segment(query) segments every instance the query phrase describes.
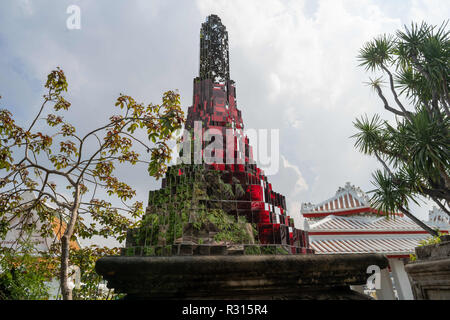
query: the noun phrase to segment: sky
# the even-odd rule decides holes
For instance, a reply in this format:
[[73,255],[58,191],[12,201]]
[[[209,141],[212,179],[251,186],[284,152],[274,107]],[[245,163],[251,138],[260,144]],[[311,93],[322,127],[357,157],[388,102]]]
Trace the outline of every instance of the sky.
[[[209,14],[218,14],[228,31],[230,56],[230,76],[236,83],[237,99],[246,129],[278,129],[280,138],[279,161],[280,167],[277,173],[268,177],[274,190],[286,196],[289,213],[301,227],[300,207],[303,202],[319,203],[333,196],[339,187],[348,182],[367,191],[372,190],[371,173],[380,166],[373,157],[361,155],[354,147],[354,140],[349,137],[357,132],[352,123],[358,116],[378,114],[393,122],[393,115],[383,109],[381,101],[365,83],[373,75],[358,66],[357,53],[365,42],[381,34],[391,34],[414,21],[439,25],[450,16],[450,2],[446,0],[294,0],[290,1],[262,0],[189,0],[183,1],[161,0],[94,1],[2,0],[0,4],[0,96],[0,108],[10,109],[19,124],[28,125],[39,109],[47,73],[59,66],[64,70],[69,82],[67,98],[73,105],[66,117],[76,124],[82,133],[105,123],[114,110],[115,99],[122,93],[133,96],[139,102],[160,104],[163,91],[179,89],[184,112],[192,103],[192,79],[198,75],[199,61],[199,29]],[[136,191],[138,200],[146,202],[148,191],[159,188],[160,182],[148,176],[145,167],[137,167],[122,171]],[[66,21],[70,16],[66,10],[71,4],[80,7],[80,29],[68,29]],[[412,213],[425,220],[433,203],[425,202],[420,206],[412,205]]]

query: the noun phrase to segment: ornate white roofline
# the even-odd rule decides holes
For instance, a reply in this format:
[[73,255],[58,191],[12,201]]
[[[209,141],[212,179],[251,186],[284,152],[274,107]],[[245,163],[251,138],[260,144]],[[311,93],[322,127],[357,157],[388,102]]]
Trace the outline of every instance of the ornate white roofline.
[[438,226],[441,228],[448,229],[446,230],[450,229],[450,218],[442,209],[438,208],[435,206],[433,206],[433,209],[429,211],[429,215],[428,222],[434,226]]
[[359,187],[354,186],[356,185],[351,185],[350,182],[346,182],[345,186],[343,187],[339,187],[336,193],[336,197],[337,196],[344,193],[349,192],[353,193],[363,200],[368,204],[369,202],[369,198],[365,192]]

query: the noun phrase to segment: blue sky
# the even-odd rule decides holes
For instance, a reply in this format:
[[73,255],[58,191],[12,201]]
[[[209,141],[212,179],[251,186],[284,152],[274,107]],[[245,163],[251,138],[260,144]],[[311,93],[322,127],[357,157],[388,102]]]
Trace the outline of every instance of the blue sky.
[[[210,13],[219,14],[229,33],[231,78],[236,81],[238,104],[247,128],[280,130],[280,171],[269,178],[275,190],[286,195],[290,213],[299,222],[300,202],[320,202],[334,195],[337,189],[348,181],[367,191],[371,189],[371,172],[379,166],[374,159],[360,154],[354,149],[350,136],[356,132],[351,122],[360,115],[378,113],[384,118],[393,120],[392,115],[384,111],[376,95],[362,83],[372,76],[357,66],[358,49],[367,41],[381,33],[392,33],[412,21],[439,24],[450,17],[450,3],[446,0],[413,0],[393,1],[359,0],[278,1],[272,0],[244,1],[222,0],[174,1],[170,0],[132,1],[1,0],[0,5],[0,92],[2,98],[0,106],[11,110],[20,124],[27,125],[40,106],[46,74],[57,66],[63,67],[69,82],[68,100],[72,102],[72,111],[66,116],[79,126],[81,131],[101,125],[113,111],[114,101],[121,92],[130,95],[139,101],[159,103],[163,92],[170,89],[179,89],[185,111],[192,102],[192,79],[198,74],[199,40],[200,25]],[[138,198],[145,202],[148,190],[158,188],[160,183],[143,174],[145,167],[125,171],[126,175],[138,191]],[[81,30],[67,30],[67,7],[73,3],[81,8]],[[424,220],[431,207],[431,203],[412,210]]]

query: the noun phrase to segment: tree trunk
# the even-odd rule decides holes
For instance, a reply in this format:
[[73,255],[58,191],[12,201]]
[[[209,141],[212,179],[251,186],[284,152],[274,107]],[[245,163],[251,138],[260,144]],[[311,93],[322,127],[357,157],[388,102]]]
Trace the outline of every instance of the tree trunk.
[[73,234],[78,216],[78,211],[80,204],[80,187],[78,184],[75,189],[74,203],[71,211],[70,220],[67,225],[66,230],[64,230],[64,234],[61,238],[61,265],[60,276],[61,274],[60,284],[63,300],[72,300],[72,290],[68,286],[68,274],[69,264],[70,244],[70,240]]
[[66,234],[61,238],[61,259],[60,280],[60,284],[63,300],[72,300],[72,291],[68,286],[68,280],[69,258],[69,248],[70,238],[69,236],[68,238]]
[[[399,208],[401,212],[426,231],[431,235],[436,237],[439,236],[438,232],[434,230],[427,226],[427,225],[417,218],[402,206],[399,207]],[[381,158],[378,154],[379,153],[375,152],[375,155],[378,161],[382,164],[385,169],[389,174],[392,179],[396,178],[395,177],[395,176],[387,165]]]

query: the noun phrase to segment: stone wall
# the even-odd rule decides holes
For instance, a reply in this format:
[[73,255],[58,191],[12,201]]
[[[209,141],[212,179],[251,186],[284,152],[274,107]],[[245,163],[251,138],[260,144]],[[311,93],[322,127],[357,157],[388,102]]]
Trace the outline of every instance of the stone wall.
[[437,244],[424,246],[416,248],[417,261],[409,263],[405,267],[409,277],[413,291],[415,299],[422,300],[450,300],[450,237],[449,235],[441,237],[442,242]]

